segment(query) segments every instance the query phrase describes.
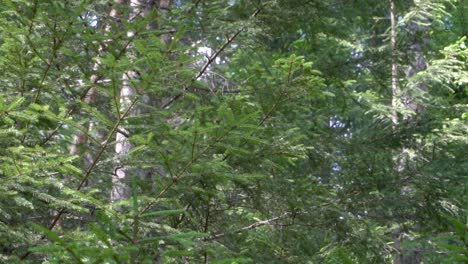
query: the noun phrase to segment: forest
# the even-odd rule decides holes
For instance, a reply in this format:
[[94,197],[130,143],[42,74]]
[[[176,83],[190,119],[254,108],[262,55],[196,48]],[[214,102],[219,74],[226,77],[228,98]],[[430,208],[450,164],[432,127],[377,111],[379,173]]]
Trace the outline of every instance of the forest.
[[73,263],[242,264],[253,263],[328,264],[340,263],[447,264],[468,264],[468,0],[0,0],[0,263]]

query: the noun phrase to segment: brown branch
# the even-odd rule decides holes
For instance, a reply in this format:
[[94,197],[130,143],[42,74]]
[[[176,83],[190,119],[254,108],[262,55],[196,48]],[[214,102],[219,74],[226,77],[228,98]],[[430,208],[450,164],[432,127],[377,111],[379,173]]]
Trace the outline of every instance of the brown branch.
[[202,0],[197,0],[194,4],[187,12],[187,14],[189,14],[194,10],[197,8],[201,1]]
[[114,126],[109,133],[100,150],[93,161],[93,162],[86,172],[78,187],[76,189],[78,192],[82,188],[84,184],[89,178],[94,168],[107,147],[111,141],[111,138],[115,133],[123,120],[128,114],[138,100],[138,98],[135,98],[135,99],[122,115],[120,116]]
[[231,130],[228,130],[226,133],[215,139],[206,147],[201,151],[199,152],[197,156],[191,159],[177,174],[172,176],[172,180],[169,183],[169,184],[164,187],[156,196],[153,201],[149,202],[139,213],[139,215],[143,214],[144,213],[150,209],[156,202],[159,199],[170,190],[187,171],[193,166],[196,161],[212,147],[219,142],[225,138],[234,128],[231,128]]
[[183,96],[184,93],[191,87],[194,82],[204,75],[210,65],[214,62],[215,62],[219,55],[224,51],[227,46],[231,44],[234,40],[244,29],[245,28],[243,28],[238,31],[232,36],[228,38],[227,39],[227,40],[219,50],[211,56],[208,60],[202,67],[199,72],[195,75],[190,82],[190,85],[189,85],[183,89],[183,91],[179,93],[170,100],[165,104],[161,108],[164,109],[171,105],[174,102]]
[[[273,113],[282,102],[285,98],[283,98],[286,94],[287,93],[283,90],[282,90],[278,99],[274,104],[272,107],[264,116],[259,122],[256,126],[261,127],[266,121],[272,117]],[[231,155],[230,154],[226,154],[223,158],[222,160],[224,161],[228,159]],[[241,146],[243,146],[248,142],[244,140],[240,145]],[[287,98],[286,99],[287,101]]]
[[193,77],[192,82],[197,80],[205,73],[208,68],[219,56],[225,49],[227,46],[231,44],[234,40],[244,29],[245,28],[243,28],[239,30],[232,36],[227,38],[227,40],[219,50],[211,56],[194,78]]
[[[138,98],[136,98],[126,110],[123,115],[119,118],[112,129],[109,133],[106,139],[102,145],[100,150],[87,170],[84,176],[75,190],[79,192],[89,178],[94,169],[108,145],[112,136],[114,135],[123,119],[124,119],[131,109],[137,102]],[[61,208],[48,227],[49,230],[55,229],[54,228],[60,220],[63,215],[66,211],[66,208]],[[23,255],[20,259],[23,260],[29,256],[31,252],[29,251]],[[42,236],[40,240],[45,239],[45,236]]]
[[[49,134],[49,135],[38,145],[43,146],[50,141],[60,128],[62,128],[65,123],[62,122],[52,131]],[[128,40],[126,44],[120,49],[116,57],[116,60],[119,60],[125,53],[133,40],[138,33],[135,33],[135,36],[134,36]],[[64,119],[66,119],[71,116],[77,111],[80,109],[77,104],[73,104],[63,118]],[[92,81],[92,85],[97,85],[98,82],[105,76],[101,75],[103,74],[99,75],[96,74],[94,80],[92,75],[91,77]],[[80,101],[85,101],[88,94],[89,90],[93,89],[93,87],[88,87],[80,97]],[[106,51],[106,47],[104,47],[101,52]]]
[[[184,95],[184,94],[188,89],[188,88],[192,86],[194,82],[204,75],[207,70],[212,63],[216,61],[216,60],[219,56],[226,48],[228,46],[234,41],[241,32],[245,30],[245,27],[243,27],[239,30],[233,35],[232,36],[227,38],[227,40],[221,47],[218,51],[214,53],[202,67],[198,73],[194,76],[187,87],[183,88],[183,91],[179,93],[172,98],[167,103],[163,104],[161,108],[164,109],[171,105],[173,103]],[[251,17],[255,17],[260,13],[261,9],[257,9],[252,15]]]

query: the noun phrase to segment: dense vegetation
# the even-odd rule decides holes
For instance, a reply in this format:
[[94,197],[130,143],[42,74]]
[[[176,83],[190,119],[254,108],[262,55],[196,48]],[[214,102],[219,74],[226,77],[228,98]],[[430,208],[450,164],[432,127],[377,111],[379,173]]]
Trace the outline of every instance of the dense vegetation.
[[468,263],[468,157],[468,93],[468,0],[351,0],[99,0],[2,0],[0,8],[0,262],[5,263],[463,263]]

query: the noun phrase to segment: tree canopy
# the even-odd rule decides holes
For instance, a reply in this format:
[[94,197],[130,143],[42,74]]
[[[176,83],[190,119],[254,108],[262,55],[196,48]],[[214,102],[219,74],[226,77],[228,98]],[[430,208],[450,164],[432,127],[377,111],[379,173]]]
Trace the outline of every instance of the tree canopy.
[[100,0],[3,0],[0,9],[0,263],[308,263],[468,263],[468,159],[468,97],[467,0],[416,0],[412,1],[328,0]]

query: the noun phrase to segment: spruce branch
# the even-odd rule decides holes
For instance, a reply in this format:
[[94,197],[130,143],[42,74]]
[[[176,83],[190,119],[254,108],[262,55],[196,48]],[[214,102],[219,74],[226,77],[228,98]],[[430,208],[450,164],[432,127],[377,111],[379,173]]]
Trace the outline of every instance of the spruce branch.
[[[60,124],[50,132],[47,137],[38,145],[43,146],[49,142],[58,131],[62,128],[65,123],[60,121]],[[118,52],[117,57],[116,55],[116,60],[118,60],[125,55],[130,45],[133,41],[137,34],[136,32],[135,36],[131,37],[126,43]],[[74,114],[80,110],[77,104],[73,104],[69,109],[63,118],[64,120],[70,117]],[[103,74],[97,75],[98,74],[93,74],[90,79],[91,79],[92,85],[97,85],[98,82],[103,79],[104,75]],[[79,100],[85,102],[89,92],[94,86],[90,86],[82,93]],[[100,51],[101,53],[107,50],[107,45]],[[99,55],[101,57],[103,56]]]
[[[117,131],[118,128],[123,120],[129,113],[138,100],[138,97],[132,101],[130,105],[122,115],[120,115],[114,126],[109,133],[96,156],[90,166],[86,171],[82,179],[79,184],[76,188],[76,191],[80,191],[86,182],[90,177],[102,155],[110,143],[112,138]],[[65,212],[66,212],[66,208],[61,208],[57,214],[51,222],[48,227],[49,230],[53,230],[60,220]],[[23,260],[29,256],[31,252],[29,251],[23,255],[20,259]],[[40,240],[47,238],[44,234]]]
[[[183,88],[183,90],[176,95],[167,102],[160,108],[165,109],[171,105],[176,101],[182,97],[187,90],[191,87],[192,87],[195,82],[196,81],[205,74],[210,65],[212,65],[220,55],[240,34],[242,32],[246,29],[243,27],[240,29],[230,37],[227,37],[226,41],[213,55],[209,57],[207,62],[203,65],[197,74],[191,79],[190,84]],[[257,9],[251,16],[251,17],[255,17],[260,13],[261,9]]]

